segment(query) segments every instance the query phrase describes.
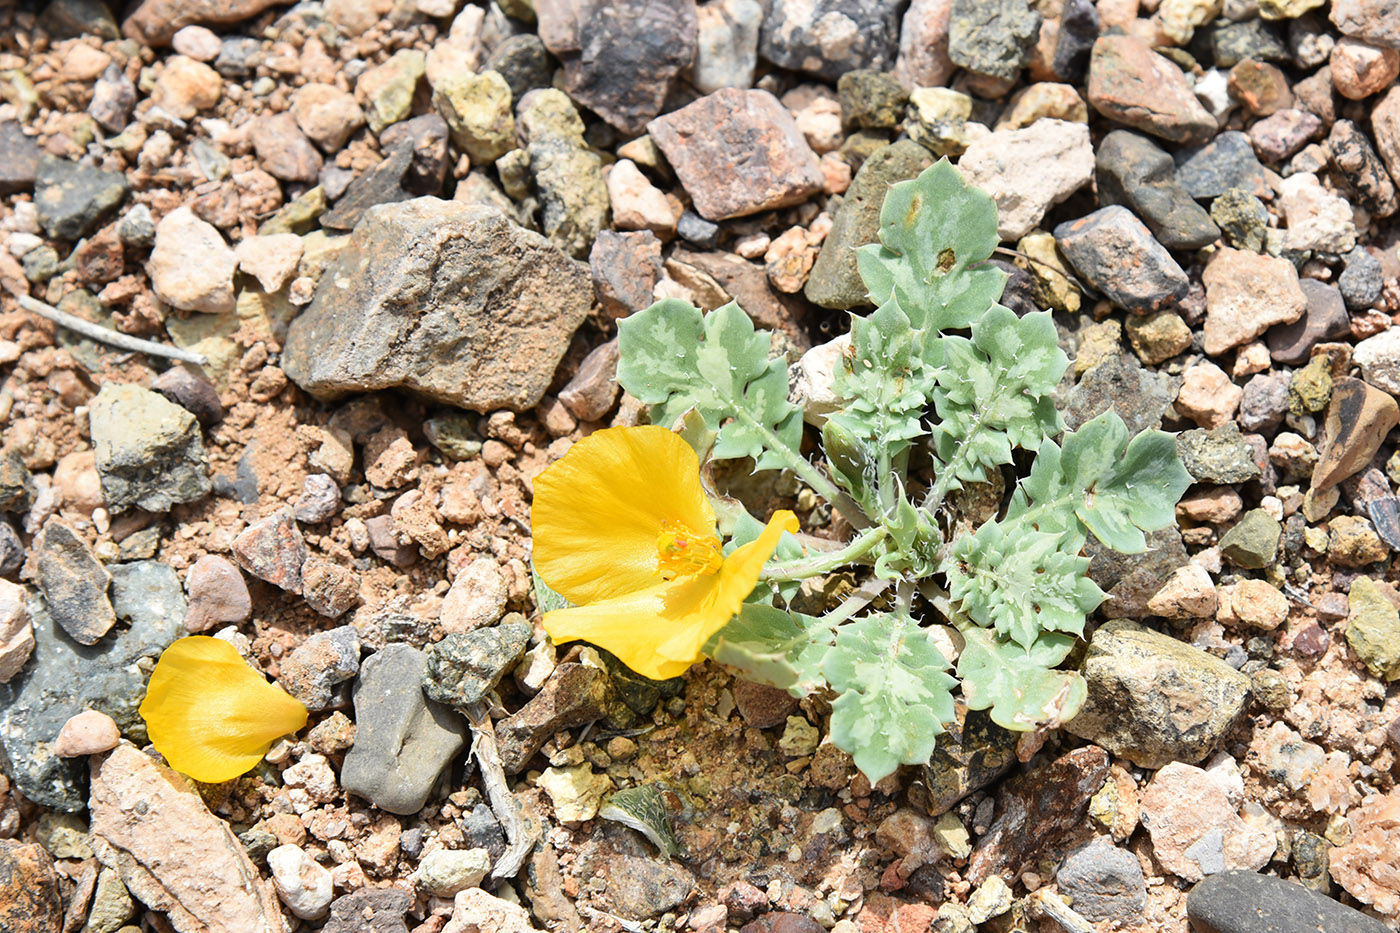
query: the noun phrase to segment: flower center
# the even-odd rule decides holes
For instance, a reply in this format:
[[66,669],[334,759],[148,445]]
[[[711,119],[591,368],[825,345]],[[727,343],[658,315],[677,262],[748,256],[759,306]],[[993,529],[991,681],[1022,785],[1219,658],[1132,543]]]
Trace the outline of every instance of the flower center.
[[658,569],[664,580],[671,580],[678,576],[707,575],[717,573],[723,562],[721,537],[713,533],[697,534],[679,522],[672,520],[665,520],[657,542]]

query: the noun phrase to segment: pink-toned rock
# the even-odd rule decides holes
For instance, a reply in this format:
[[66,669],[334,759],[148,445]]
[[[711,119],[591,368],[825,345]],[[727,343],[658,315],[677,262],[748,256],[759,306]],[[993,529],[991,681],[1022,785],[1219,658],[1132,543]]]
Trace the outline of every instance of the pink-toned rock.
[[797,126],[815,153],[821,154],[836,150],[841,144],[845,136],[842,126],[842,110],[838,95],[826,86],[818,84],[802,84],[783,94],[781,102],[792,114]]
[[241,271],[256,278],[266,293],[277,292],[295,273],[303,252],[303,244],[300,237],[291,233],[276,233],[267,235],[245,237],[235,249]]
[[1143,821],[1150,834],[1154,855],[1164,869],[1187,881],[1199,881],[1208,873],[1230,869],[1258,870],[1267,864],[1277,845],[1273,833],[1246,823],[1238,815],[1221,778],[1212,772],[1174,761],[1159,770],[1142,795]]
[[1147,603],[1149,613],[1171,619],[1207,618],[1215,614],[1218,604],[1217,594],[1209,573],[1202,567],[1196,564],[1186,564],[1175,571]]
[[52,747],[53,754],[67,758],[103,753],[114,748],[119,744],[121,737],[118,727],[110,716],[97,710],[89,709],[73,716],[66,721]]
[[1176,510],[1178,516],[1194,522],[1203,522],[1211,524],[1224,524],[1236,518],[1242,509],[1243,501],[1239,493],[1229,486],[1214,486],[1189,494],[1178,503]]
[[1352,837],[1346,844],[1332,850],[1330,864],[1331,876],[1351,895],[1392,920],[1400,918],[1400,791],[1393,790],[1386,794],[1374,794],[1346,815]]
[[443,928],[441,933],[536,933],[536,928],[531,924],[529,913],[520,906],[496,897],[477,887],[473,887],[460,892],[455,896],[451,918]]
[[1400,75],[1400,50],[1379,46],[1361,39],[1344,36],[1335,43],[1330,56],[1329,65],[1334,86],[1342,96],[1354,100],[1359,100],[1385,89]]
[[60,459],[54,470],[53,485],[59,496],[60,508],[68,508],[88,514],[104,504],[99,475],[95,466],[95,451],[89,450],[71,452]]
[[1227,627],[1243,625],[1267,631],[1273,631],[1286,621],[1289,613],[1289,604],[1286,596],[1265,580],[1246,579],[1220,589],[1217,620]]
[[284,113],[261,116],[254,121],[249,133],[249,138],[255,150],[262,168],[274,176],[285,181],[315,183],[323,164],[321,156],[300,128],[292,113]]
[[1206,293],[1206,318],[1204,326],[1204,348],[1207,355],[1215,356],[1255,339],[1276,324],[1295,322],[1303,314],[1307,303],[1299,284],[1296,268],[1287,259],[1267,257],[1256,253],[1223,248],[1204,270],[1203,277]]
[[283,923],[274,891],[262,879],[228,824],[210,813],[199,794],[182,777],[128,745],[119,745],[103,758],[93,758],[89,806],[91,843],[102,863],[115,866],[129,892],[150,909],[165,914],[177,933],[207,933],[238,930],[242,933],[280,933]]
[[122,31],[125,36],[151,46],[167,45],[182,27],[193,24],[225,24],[247,19],[278,3],[280,0],[144,0],[123,22]]
[[219,73],[209,66],[181,55],[177,55],[168,60],[151,93],[151,99],[155,104],[181,120],[190,120],[200,111],[208,109],[217,104],[222,95],[223,81]]
[[899,49],[893,76],[908,89],[944,86],[957,68],[948,55],[948,45],[952,0],[913,0],[905,14],[902,23]]
[[311,82],[298,89],[293,100],[291,113],[301,131],[327,153],[333,153],[341,149],[348,138],[365,124],[364,114],[353,95],[332,85]]
[[178,30],[171,39],[171,45],[175,52],[201,62],[213,62],[221,52],[221,39],[216,33],[205,27],[197,25],[189,25]]
[[1358,37],[1388,47],[1400,47],[1400,7],[1389,0],[1334,0],[1331,6],[1330,19],[1344,35]]
[[28,593],[24,587],[8,580],[0,579],[0,683],[7,682],[20,672],[33,650],[35,641],[27,609]]
[[199,632],[244,621],[251,615],[251,597],[241,572],[234,563],[218,555],[205,555],[195,561],[187,573],[185,585],[189,601],[184,624],[189,632]]
[[291,509],[283,507],[273,514],[251,524],[234,539],[232,549],[235,558],[244,570],[288,592],[299,593],[302,585],[302,567],[307,557],[307,548],[294,519]]
[[1093,47],[1087,85],[1088,101],[1101,115],[1176,143],[1201,144],[1217,131],[1216,121],[1198,100],[1181,69],[1165,57],[1154,52],[1148,43],[1134,36],[1100,36]]
[[508,596],[507,582],[494,558],[482,557],[473,561],[457,574],[442,603],[440,623],[444,631],[450,633],[464,633],[494,624],[504,614]]
[[701,216],[714,222],[799,203],[821,190],[824,180],[817,158],[788,111],[772,94],[761,90],[722,89],[648,123],[648,132],[666,157]]
[[155,245],[147,265],[153,289],[159,298],[177,309],[217,313],[232,311],[235,306],[233,277],[237,266],[237,257],[216,228],[195,215],[189,207],[180,207],[166,215],[156,227]]
[[373,485],[382,489],[400,489],[412,480],[419,461],[419,453],[402,429],[391,426],[375,432],[366,440],[363,454],[366,479]]
[[1201,361],[1189,367],[1183,375],[1183,382],[1175,403],[1177,411],[1208,430],[1219,427],[1231,421],[1243,395],[1243,389],[1235,385],[1224,371],[1209,361]]
[[666,240],[673,237],[677,223],[683,210],[681,204],[670,199],[647,178],[633,162],[627,159],[621,159],[608,170],[606,181],[615,227],[621,230],[649,230]]
[[1386,92],[1374,106],[1371,111],[1371,124],[1377,148],[1392,178],[1400,177],[1400,87],[1395,87]]

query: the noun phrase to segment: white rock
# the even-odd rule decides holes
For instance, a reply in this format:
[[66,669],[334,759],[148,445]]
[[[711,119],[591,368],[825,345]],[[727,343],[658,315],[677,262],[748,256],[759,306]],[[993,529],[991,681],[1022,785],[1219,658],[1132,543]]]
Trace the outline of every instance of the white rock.
[[17,231],[9,234],[6,240],[6,247],[9,253],[17,259],[21,259],[34,249],[44,244],[44,240],[35,234]]
[[522,907],[491,895],[479,888],[469,888],[456,894],[451,918],[441,933],[539,933],[530,922],[529,913]]
[[612,788],[612,781],[605,775],[595,775],[587,762],[571,767],[550,767],[540,777],[538,783],[551,798],[557,819],[563,822],[581,822],[589,820],[596,816],[604,794]]
[[1357,233],[1351,206],[1346,199],[1325,189],[1315,174],[1298,172],[1282,180],[1280,188],[1280,206],[1287,225],[1284,243],[1286,248],[1342,254],[1350,251],[1356,244]]
[[898,55],[893,74],[906,88],[939,87],[944,86],[957,68],[948,56],[948,45],[952,0],[913,0],[902,20]]
[[435,849],[424,856],[412,877],[413,881],[428,894],[441,897],[451,897],[466,889],[477,887],[492,867],[489,853],[484,847],[464,850]]
[[698,7],[697,49],[690,82],[704,95],[726,87],[749,88],[752,84],[756,65],[760,26],[763,18],[763,8],[757,0],[713,0]]
[[1155,857],[1166,870],[1188,881],[1198,881],[1210,874],[1229,869],[1258,870],[1267,864],[1277,845],[1273,833],[1247,824],[1241,819],[1230,800],[1228,775],[1214,773],[1179,762],[1171,762],[1155,774],[1142,796],[1143,823],[1148,827]]
[[819,427],[825,423],[829,415],[844,408],[844,401],[834,392],[834,376],[843,356],[849,349],[851,340],[848,332],[807,351],[791,368],[789,383],[791,387],[789,398],[792,403],[803,408],[805,422]]
[[1234,107],[1235,103],[1228,89],[1228,74],[1218,69],[1209,69],[1196,82],[1193,89],[1196,97],[1210,114],[1218,120],[1226,114]]
[[190,25],[179,29],[171,39],[171,47],[178,53],[200,62],[210,62],[217,58],[221,50],[221,38],[211,30],[202,26]]
[[448,633],[468,632],[494,623],[503,616],[508,596],[507,583],[494,559],[483,557],[473,561],[457,575],[442,603],[440,617],[441,627]]
[[247,237],[239,243],[235,250],[241,270],[257,279],[266,293],[278,292],[295,272],[303,251],[303,244],[300,237],[290,232]]
[[959,170],[967,183],[984,189],[996,200],[998,208],[998,233],[1002,240],[1017,240],[1036,227],[1050,207],[1063,201],[1092,179],[1095,162],[1087,124],[1046,118],[1020,129],[996,131],[971,143],[959,161]]
[[0,683],[8,682],[22,669],[33,650],[35,641],[27,609],[27,592],[23,586],[0,578]]
[[290,787],[299,787],[304,789],[319,802],[326,802],[334,799],[338,792],[338,785],[335,773],[325,756],[318,754],[309,754],[304,756],[295,764],[285,769],[282,773],[283,782]]
[[1354,348],[1353,359],[1361,369],[1364,381],[1393,395],[1400,396],[1400,328],[1391,328],[1359,342]]
[[623,230],[650,230],[666,240],[673,236],[679,215],[662,191],[654,186],[635,164],[627,159],[621,159],[611,167],[607,174],[606,183],[616,228]]
[[267,861],[278,896],[292,913],[302,919],[317,919],[324,915],[333,896],[333,883],[330,871],[319,864],[298,846],[286,843],[267,853]]
[[811,147],[818,155],[838,148],[844,139],[840,100],[835,91],[824,85],[816,84],[801,84],[786,93],[781,98],[782,104],[791,112],[798,127]]
[[232,312],[235,308],[234,275],[239,259],[214,226],[198,218],[188,207],[180,207],[165,216],[157,226],[154,248],[147,266],[153,288],[160,299],[178,309],[218,313]]

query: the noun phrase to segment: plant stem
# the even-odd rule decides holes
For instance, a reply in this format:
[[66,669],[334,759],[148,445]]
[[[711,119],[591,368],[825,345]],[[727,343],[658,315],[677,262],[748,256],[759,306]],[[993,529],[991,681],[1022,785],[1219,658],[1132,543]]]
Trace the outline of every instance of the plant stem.
[[[734,409],[737,418],[747,426],[761,434],[768,448],[782,459],[785,465],[805,481],[815,491],[837,508],[850,501],[833,482],[797,451],[789,447],[771,428],[759,421],[741,406],[735,405]],[[864,524],[864,517],[857,512],[855,516],[846,515],[855,524],[857,515]],[[842,514],[847,514],[843,507]]]
[[783,582],[803,579],[821,574],[855,561],[873,549],[889,532],[882,526],[875,526],[862,533],[841,549],[793,561],[771,565],[761,576],[761,580],[769,582]]
[[97,325],[22,294],[17,300],[23,308],[90,339],[127,351],[137,352],[199,365],[208,365],[208,358],[199,353],[138,338]]
[[818,624],[828,629],[833,629],[867,607],[889,587],[892,581],[886,579],[873,577],[851,594],[840,606],[816,620]]

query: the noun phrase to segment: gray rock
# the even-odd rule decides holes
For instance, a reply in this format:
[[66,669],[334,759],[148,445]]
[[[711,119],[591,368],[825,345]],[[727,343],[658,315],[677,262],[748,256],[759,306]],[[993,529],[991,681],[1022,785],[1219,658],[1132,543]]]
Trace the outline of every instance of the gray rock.
[[489,55],[486,69],[498,72],[510,88],[513,100],[518,100],[531,90],[550,86],[553,68],[546,46],[536,34],[524,33],[507,38]]
[[1084,373],[1067,395],[1064,415],[1068,429],[1076,430],[1086,422],[1112,408],[1124,420],[1130,435],[1159,427],[1166,409],[1174,399],[1175,391],[1167,374],[1146,369],[1135,355],[1121,353],[1109,357]]
[[118,236],[124,245],[140,248],[150,248],[154,243],[156,232],[156,225],[148,206],[144,204],[136,204],[119,219],[117,227]]
[[302,491],[294,505],[294,516],[299,522],[313,524],[325,521],[335,514],[341,503],[340,491],[332,477],[323,473],[312,473],[305,478]]
[[1195,764],[1209,755],[1248,703],[1251,679],[1207,653],[1171,637],[1120,619],[1103,624],[1092,636],[1081,670],[1088,684],[1088,697],[1080,713],[1064,725],[1067,731],[1098,744],[1144,768],[1157,769],[1174,760]]
[[1392,48],[1400,47],[1400,10],[1386,0],[1335,0],[1329,17],[1344,36],[1359,38],[1376,45]]
[[56,0],[45,8],[38,21],[39,27],[55,39],[66,39],[89,35],[97,36],[105,40],[114,40],[120,37],[117,25],[107,4],[101,0]]
[[429,648],[422,689],[429,699],[463,709],[478,703],[492,691],[505,673],[523,656],[533,631],[531,624],[523,622],[510,622],[465,633],[450,634]]
[[1195,202],[1174,180],[1174,164],[1170,155],[1145,136],[1126,130],[1116,130],[1106,135],[1096,149],[1096,179],[1100,205],[1119,204],[1127,207],[1143,220],[1160,243],[1170,249],[1195,250],[1214,242],[1221,232],[1205,209]]
[[300,593],[302,588],[302,570],[309,554],[291,510],[283,507],[272,514],[254,522],[238,534],[232,543],[231,550],[239,565],[247,572],[290,593]]
[[517,712],[497,723],[496,728],[503,768],[508,775],[520,772],[549,737],[559,731],[592,722],[604,716],[615,701],[615,691],[607,673],[595,667],[574,663],[566,663],[558,666],[539,693]]
[[843,125],[869,129],[893,129],[903,121],[909,98],[908,92],[891,74],[861,69],[843,74],[838,83],[838,94],[841,104]]
[[1279,425],[1288,409],[1288,390],[1290,379],[1288,373],[1258,373],[1245,384],[1237,416],[1237,421],[1241,429],[1252,433],[1271,432]]
[[340,783],[348,790],[395,814],[412,815],[424,806],[443,769],[450,764],[464,745],[468,725],[449,708],[426,699],[420,687],[428,657],[421,651],[405,644],[390,644],[365,661],[353,690],[357,726],[354,745],[345,756]]
[[589,148],[583,137],[584,124],[575,106],[563,92],[552,87],[529,92],[518,104],[517,131],[525,146],[529,168],[541,201],[543,229],[550,241],[575,259],[586,257],[598,232],[608,226],[610,203],[599,156]]
[[662,246],[660,239],[650,230],[627,232],[601,230],[595,240],[589,256],[589,265],[597,298],[606,313],[615,318],[624,317],[653,303],[653,288],[663,275]]
[[181,366],[173,366],[152,381],[150,388],[194,415],[201,425],[207,426],[221,421],[224,413],[217,388],[204,376],[194,369]]
[[858,271],[856,248],[877,240],[880,211],[890,185],[913,177],[933,162],[929,151],[912,140],[901,140],[874,153],[862,164],[833,219],[832,227],[812,268],[804,292],[808,300],[823,307],[843,310],[869,305],[868,292]]
[[1040,31],[1042,17],[1023,0],[952,0],[948,38],[948,56],[954,63],[972,72],[1006,80],[1014,80],[1028,63]]
[[573,100],[590,109],[620,131],[633,136],[641,132],[647,122],[658,115],[677,75],[695,59],[697,36],[696,0],[575,0],[537,3],[540,39],[563,63],[564,89]]
[[1187,897],[1186,910],[1193,929],[1205,933],[1384,933],[1391,928],[1372,917],[1302,885],[1267,875],[1241,870],[1231,870],[1212,875],[1196,885]]
[[33,188],[41,155],[40,147],[35,139],[24,134],[19,123],[14,121],[0,122],[0,197]]
[[484,441],[475,428],[477,417],[453,410],[439,413],[425,420],[423,429],[426,439],[443,454],[451,460],[464,461],[473,459],[480,455]]
[[105,70],[94,86],[91,101],[86,111],[98,124],[111,133],[120,133],[126,126],[137,100],[137,93],[135,85],[118,64],[112,62]]
[[809,72],[833,81],[848,71],[863,67],[886,72],[894,65],[898,45],[900,16],[904,4],[884,0],[774,0],[767,10],[760,33],[760,52],[764,58],[780,67]]
[[115,625],[116,615],[108,596],[111,574],[95,557],[85,542],[66,526],[56,521],[49,521],[37,542],[37,583],[56,621],[72,639],[83,645],[94,645]]
[[172,567],[158,560],[142,560],[111,565],[108,569],[111,577],[111,603],[117,618],[131,625],[138,625],[161,630],[183,626],[187,609],[187,600],[178,575]]
[[1087,71],[1094,43],[1099,34],[1099,19],[1096,7],[1090,0],[1065,0],[1060,16],[1059,31],[1051,64],[1052,71],[1064,83],[1081,84]]
[[1357,246],[1346,255],[1344,269],[1338,279],[1338,286],[1347,308],[1353,311],[1363,311],[1373,306],[1379,299],[1384,282],[1384,274],[1381,264],[1365,247]]
[[[1299,285],[1306,299],[1305,314],[1293,323],[1276,325],[1266,332],[1266,342],[1273,362],[1293,366],[1304,365],[1311,357],[1312,350],[1319,342],[1342,338],[1350,335],[1350,320],[1344,298],[1337,286],[1311,278],[1301,278]],[[1241,425],[1246,430],[1251,430],[1248,425]]]
[[711,93],[724,87],[747,88],[752,85],[757,61],[760,30],[764,15],[763,5],[756,0],[711,0],[697,8],[698,20],[696,57],[690,73],[690,83],[703,93]]
[[1230,423],[1212,430],[1198,429],[1183,432],[1177,436],[1177,447],[1184,466],[1197,482],[1219,484],[1233,484],[1259,478],[1262,471],[1254,459],[1252,449],[1242,436],[1238,424]]
[[193,414],[162,396],[134,384],[105,384],[91,405],[90,426],[104,499],[113,513],[136,507],[155,512],[168,511],[173,505],[200,499],[212,490],[207,460],[198,422]]
[[1222,194],[1229,188],[1241,188],[1251,193],[1257,193],[1267,187],[1262,166],[1258,161],[1248,135],[1237,131],[1227,131],[1221,133],[1204,146],[1180,150],[1174,156],[1177,165],[1175,179],[1193,198],[1211,198]]
[[37,247],[26,253],[21,261],[25,276],[28,280],[37,284],[45,283],[58,272],[59,262],[58,252],[52,246],[45,244]]
[[12,525],[7,521],[0,520],[0,575],[9,576],[19,569],[24,562],[26,555],[24,543]]
[[406,388],[439,401],[483,412],[503,407],[528,409],[540,400],[574,332],[592,306],[588,268],[567,258],[538,234],[519,227],[494,210],[427,198],[401,203],[372,208],[321,281],[311,304],[291,325],[281,361],[285,371],[300,387],[322,399],[393,387]]
[[986,710],[970,711],[959,701],[955,707],[956,719],[945,725],[948,731],[941,736],[929,761],[922,769],[928,796],[927,810],[930,816],[937,816],[952,809],[954,805],[970,794],[990,785],[1016,764],[1016,735],[993,722]]
[[1107,548],[1091,535],[1084,552],[1090,559],[1089,576],[1106,594],[1107,598],[1100,608],[1104,615],[1111,617],[1142,618],[1150,615],[1148,603],[1176,569],[1185,564],[1189,558],[1177,526],[1146,533],[1147,551],[1135,554],[1125,554]]
[[503,830],[489,806],[483,803],[475,806],[472,812],[461,817],[458,823],[465,839],[465,844],[470,848],[485,848],[494,863],[506,850],[506,839]]
[[322,710],[336,704],[336,685],[352,680],[359,672],[361,645],[358,631],[352,626],[347,625],[311,635],[280,664],[279,682],[286,691],[313,711]]
[[1255,17],[1238,22],[1228,22],[1220,20],[1207,27],[1205,34],[1215,66],[1222,69],[1229,69],[1243,60],[1265,61],[1283,64],[1290,63],[1290,55],[1286,42],[1275,26]]
[[0,511],[19,513],[28,511],[35,501],[37,490],[32,474],[26,466],[19,452],[11,447],[0,451]]
[[250,77],[263,59],[261,42],[248,36],[228,35],[222,38],[220,52],[212,66],[224,77],[237,80]]
[[449,153],[448,145],[449,133],[447,123],[436,113],[430,113],[392,125],[381,134],[380,143],[388,155],[374,167],[354,179],[333,208],[319,218],[322,226],[335,230],[350,230],[356,227],[367,211],[375,205],[396,203],[423,196],[435,196],[441,192],[445,178]]
[[39,222],[46,236],[53,239],[75,241],[93,232],[105,217],[115,210],[126,196],[128,184],[123,173],[104,171],[79,163],[44,155],[39,160],[34,179],[34,196]]
[[718,246],[719,225],[706,220],[690,210],[685,210],[677,224],[677,233],[684,240],[702,249],[714,249]]
[[341,896],[332,901],[329,908],[330,917],[321,928],[321,933],[408,933],[408,927],[404,918],[413,903],[413,895],[395,888],[366,888],[354,893]]
[[1387,217],[1395,213],[1400,206],[1395,186],[1371,141],[1357,125],[1349,120],[1339,120],[1333,125],[1326,142],[1326,148],[1333,164],[1349,190],[1349,200],[1376,216]]
[[81,811],[86,805],[86,762],[82,759],[63,759],[52,754],[49,747],[67,720],[88,707],[111,715],[125,736],[140,744],[147,740],[144,724],[137,711],[145,695],[147,672],[161,652],[184,632],[177,620],[160,613],[133,612],[131,627],[90,647],[76,644],[58,626],[43,600],[37,597],[28,604],[36,645],[26,669],[6,684],[0,684],[0,765],[27,798],[41,805],[69,812]]
[[1154,239],[1148,228],[1125,207],[1114,205],[1102,208],[1078,220],[1061,223],[1054,230],[1056,241],[1076,272],[1113,303],[1130,311],[1145,312],[1159,310],[1186,295],[1190,284],[1186,274],[1163,246]]
[[1054,876],[1060,893],[1068,898],[1077,912],[1093,923],[1109,921],[1116,926],[1130,927],[1141,922],[1146,902],[1146,883],[1143,871],[1135,855],[1117,847],[1106,837],[1099,838],[1070,852]]

